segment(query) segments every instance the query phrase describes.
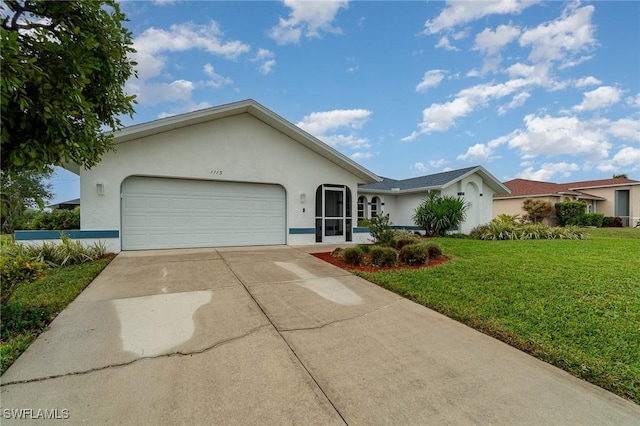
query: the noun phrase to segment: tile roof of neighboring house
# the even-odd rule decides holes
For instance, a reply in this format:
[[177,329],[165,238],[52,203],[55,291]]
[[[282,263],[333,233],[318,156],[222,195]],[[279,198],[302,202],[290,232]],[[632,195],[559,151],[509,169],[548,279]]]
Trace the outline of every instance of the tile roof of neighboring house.
[[363,191],[378,192],[412,192],[433,189],[443,189],[462,178],[477,171],[487,182],[489,186],[493,188],[495,192],[506,194],[509,190],[481,166],[475,166],[466,168],[417,177],[401,180],[397,180],[383,177],[381,182],[363,185],[359,185],[359,190]]
[[522,179],[514,179],[503,183],[511,190],[511,194],[496,194],[493,198],[507,198],[511,197],[515,198],[538,195],[574,195],[582,198],[601,199],[603,198],[591,195],[580,189],[597,188],[611,186],[634,184],[640,184],[640,181],[624,178],[617,178],[615,179],[609,179],[562,183],[545,182]]

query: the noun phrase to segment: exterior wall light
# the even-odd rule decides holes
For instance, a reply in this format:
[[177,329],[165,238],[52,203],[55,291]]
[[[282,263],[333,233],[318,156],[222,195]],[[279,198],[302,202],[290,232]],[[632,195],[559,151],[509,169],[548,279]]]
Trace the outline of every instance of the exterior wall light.
[[98,195],[104,195],[104,185],[102,182],[98,182],[97,184],[96,182],[96,191]]
[[306,199],[306,194],[304,193],[300,193],[300,203],[303,204],[305,203]]

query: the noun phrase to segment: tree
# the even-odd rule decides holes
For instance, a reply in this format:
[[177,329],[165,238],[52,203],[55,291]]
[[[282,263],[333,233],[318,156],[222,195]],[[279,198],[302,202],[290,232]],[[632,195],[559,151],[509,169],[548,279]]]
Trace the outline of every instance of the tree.
[[28,171],[15,171],[9,172],[4,170],[0,171],[0,178],[2,190],[0,197],[0,206],[1,228],[4,233],[12,233],[20,218],[26,209],[35,207],[44,208],[44,202],[52,197],[51,186],[47,181],[53,174],[53,169],[49,166],[40,172]]
[[115,0],[85,1],[4,0],[2,4],[1,40],[2,46],[1,100],[2,150],[1,169],[43,170],[49,165],[59,165],[65,162],[74,162],[89,168],[98,163],[102,155],[113,148],[113,136],[104,129],[113,131],[122,126],[119,116],[126,114],[132,116],[135,96],[128,96],[124,91],[124,84],[135,72],[133,68],[136,64],[127,57],[133,51],[131,33],[122,25],[126,18]]
[[444,236],[447,230],[457,227],[465,220],[467,211],[470,205],[461,198],[447,195],[443,197],[434,191],[429,191],[424,201],[415,209],[413,217],[414,223],[426,231],[427,235],[435,235]]
[[627,174],[623,173],[621,174],[615,174],[613,175],[613,179],[623,178],[626,179],[628,178]]
[[528,198],[524,200],[522,208],[527,212],[527,218],[533,222],[536,223],[540,222],[551,214],[553,207],[551,203],[547,201],[541,200],[536,200]]

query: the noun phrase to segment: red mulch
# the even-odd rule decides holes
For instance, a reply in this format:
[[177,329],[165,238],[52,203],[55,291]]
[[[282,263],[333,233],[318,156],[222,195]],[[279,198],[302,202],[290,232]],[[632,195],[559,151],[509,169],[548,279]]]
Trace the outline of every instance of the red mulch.
[[[346,270],[354,270],[368,272],[393,271],[396,270],[412,270],[430,267],[442,264],[448,262],[449,258],[445,256],[441,256],[437,259],[431,260],[427,264],[411,266],[407,265],[401,265],[393,267],[358,266],[347,265],[342,258],[338,257],[332,256],[330,252],[324,252],[322,253],[312,253],[312,255],[320,259]],[[367,256],[365,253],[365,259]]]

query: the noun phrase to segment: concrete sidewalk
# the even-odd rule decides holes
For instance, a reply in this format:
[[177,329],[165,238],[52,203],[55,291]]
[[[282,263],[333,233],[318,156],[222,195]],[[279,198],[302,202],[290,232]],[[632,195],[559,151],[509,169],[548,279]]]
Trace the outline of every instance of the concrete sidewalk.
[[9,417],[68,416],[67,424],[567,424],[640,424],[640,407],[421,306],[415,304],[307,254],[318,247],[306,248],[268,247],[122,252],[2,377],[2,424],[11,424]]

